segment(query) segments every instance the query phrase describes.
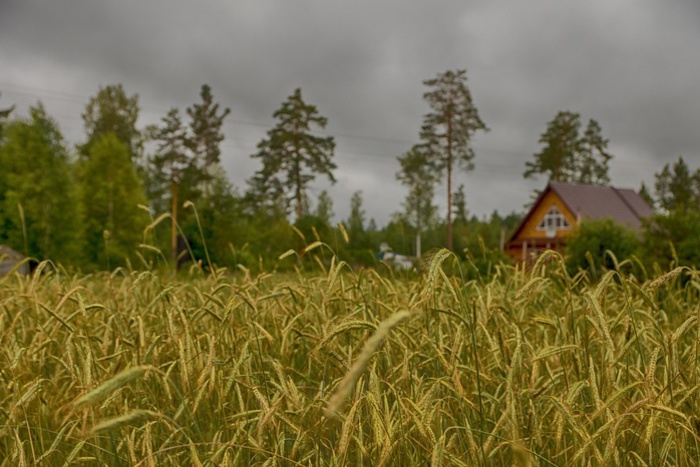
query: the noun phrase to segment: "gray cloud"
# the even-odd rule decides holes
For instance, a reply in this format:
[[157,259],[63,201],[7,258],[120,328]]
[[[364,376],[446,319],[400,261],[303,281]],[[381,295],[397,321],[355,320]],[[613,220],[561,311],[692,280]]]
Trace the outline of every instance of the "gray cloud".
[[[599,121],[615,155],[611,168],[614,184],[635,187],[681,153],[695,167],[699,163],[700,133],[696,129],[700,116],[700,51],[700,4],[693,0],[661,3],[650,0],[570,2],[546,0],[512,3],[477,1],[408,2],[399,0],[340,2],[313,0],[257,0],[192,2],[169,0],[106,2],[67,0],[60,2],[5,0],[0,5],[0,106],[17,102],[19,112],[40,98],[74,144],[82,138],[80,111],[99,86],[119,82],[141,98],[143,124],[157,121],[172,106],[186,107],[197,100],[200,84],[209,82],[218,101],[233,110],[226,129],[223,162],[234,183],[241,189],[258,166],[248,157],[272,121],[272,113],[296,87],[329,119],[328,133],[337,136],[338,183],[332,187],[319,180],[313,192],[328,188],[335,199],[337,215],[346,217],[352,191],[363,190],[369,216],[382,224],[400,207],[405,191],[394,179],[397,157],[415,143],[425,107],[422,81],[446,69],[467,68],[471,93],[491,132],[475,136],[476,171],[458,175],[457,184],[465,183],[469,209],[478,214],[521,209],[531,189],[545,182],[522,180],[523,165],[538,149],[538,138],[558,110],[572,110]],[[438,202],[445,196],[438,187]]]

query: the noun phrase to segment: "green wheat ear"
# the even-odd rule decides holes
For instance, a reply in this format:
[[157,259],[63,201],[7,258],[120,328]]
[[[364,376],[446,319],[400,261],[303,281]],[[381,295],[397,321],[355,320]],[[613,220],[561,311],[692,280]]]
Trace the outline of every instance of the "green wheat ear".
[[103,383],[91,391],[85,394],[74,401],[73,406],[77,408],[83,407],[94,403],[100,400],[117,389],[133,381],[142,377],[150,367],[146,366],[136,366],[128,369],[116,375]]
[[102,422],[94,426],[90,431],[91,434],[96,434],[117,429],[121,427],[141,422],[152,419],[158,419],[163,417],[159,413],[147,410],[136,410],[129,413],[102,421]]
[[329,418],[335,417],[339,408],[345,400],[350,394],[360,376],[363,372],[372,356],[391,329],[412,314],[407,311],[402,311],[394,314],[385,320],[381,322],[376,331],[365,343],[361,353],[350,369],[345,375],[339,384],[335,392],[330,399],[324,415]]

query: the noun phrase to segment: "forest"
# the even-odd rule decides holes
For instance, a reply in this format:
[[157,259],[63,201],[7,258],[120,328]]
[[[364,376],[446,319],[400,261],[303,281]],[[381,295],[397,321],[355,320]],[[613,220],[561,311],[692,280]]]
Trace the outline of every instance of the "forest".
[[[365,215],[361,185],[352,197],[349,218],[336,222],[332,197],[325,190],[311,200],[309,186],[319,176],[333,183],[335,139],[322,132],[328,122],[315,106],[304,101],[301,89],[296,89],[273,114],[276,123],[249,156],[260,161],[260,167],[242,188],[231,185],[221,165],[222,124],[231,111],[216,101],[209,85],[201,85],[200,100],[183,110],[173,107],[156,126],[139,127],[139,98],[118,84],[104,86],[88,101],[83,114],[84,142],[69,148],[55,120],[38,101],[24,118],[16,115],[12,105],[0,109],[0,242],[38,262],[46,260],[81,271],[110,270],[121,266],[178,268],[195,263],[207,268],[219,267],[261,270],[294,267],[294,261],[277,261],[290,247],[301,254],[313,242],[324,242],[337,257],[356,267],[377,264],[379,244],[386,242],[394,251],[416,259],[426,252],[445,246],[483,275],[495,264],[509,261],[501,250],[504,240],[517,225],[527,206],[514,206],[514,212],[479,218],[469,214],[464,186],[453,187],[454,172],[475,170],[472,138],[476,132],[488,131],[471,99],[464,70],[447,71],[425,81],[424,99],[430,109],[417,133],[420,141],[397,158],[395,179],[407,189],[405,201],[383,227]],[[682,158],[659,169],[652,189],[641,183],[640,193],[657,212],[637,235],[600,233],[606,227],[593,225],[576,234],[587,238],[571,242],[572,268],[604,263],[607,249],[623,259],[635,255],[647,265],[700,265],[700,168],[692,170]],[[609,185],[608,165],[613,156],[599,124],[591,118],[584,127],[578,112],[558,112],[540,136],[541,149],[525,165],[524,178]],[[440,190],[448,210],[441,214],[434,201]],[[595,253],[599,259],[586,259],[585,253]]]

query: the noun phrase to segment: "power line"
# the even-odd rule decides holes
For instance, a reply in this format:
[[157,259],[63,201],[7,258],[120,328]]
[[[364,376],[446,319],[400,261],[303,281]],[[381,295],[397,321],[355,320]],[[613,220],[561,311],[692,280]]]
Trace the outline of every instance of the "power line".
[[[85,105],[90,98],[90,96],[43,88],[27,86],[4,82],[0,82],[0,91],[6,90],[14,94],[22,94],[37,97],[45,96],[80,103]],[[488,148],[476,145],[472,147],[478,155],[474,162],[477,169],[482,168],[489,170],[503,169],[510,170],[522,170],[524,165],[507,162],[479,161],[478,153],[489,153],[522,158],[523,161],[528,160],[530,155],[520,151]],[[332,133],[333,138],[343,138],[410,147],[416,143],[397,139],[347,133]],[[375,161],[385,163],[389,161],[395,164],[396,158],[401,154],[395,153],[355,153],[341,150],[339,153],[367,159],[371,158]],[[271,128],[272,124],[228,117],[224,124],[248,126],[260,128]],[[622,161],[615,158],[613,164],[618,165],[657,167],[657,164],[652,162]],[[149,113],[157,112],[163,114],[170,110],[163,107],[147,104],[139,104],[139,110],[145,110]],[[255,151],[258,147],[243,146],[231,141],[224,140],[222,146],[245,151]],[[83,120],[77,116],[60,114],[62,119]],[[330,135],[326,130],[319,133]],[[68,128],[77,128],[72,125]]]
[[[8,89],[11,93],[28,95],[38,97],[43,96],[56,98],[86,104],[90,96],[81,95],[41,88],[25,86],[0,82],[0,88]],[[337,138],[344,138],[404,145],[409,143],[408,141],[372,136],[360,135],[344,133],[334,133],[333,136]],[[234,124],[265,128],[270,128],[274,125],[268,123],[234,118],[229,116],[223,125],[229,125]],[[158,112],[167,113],[168,109],[158,106],[147,104],[146,105],[140,104],[140,110],[148,110]],[[320,132],[325,134],[329,132],[324,131]]]

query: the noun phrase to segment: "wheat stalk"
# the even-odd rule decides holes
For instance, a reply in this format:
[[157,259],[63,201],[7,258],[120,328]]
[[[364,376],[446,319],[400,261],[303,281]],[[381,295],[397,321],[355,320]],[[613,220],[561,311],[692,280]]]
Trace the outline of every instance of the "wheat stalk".
[[372,356],[391,329],[412,314],[406,311],[401,311],[391,316],[379,324],[375,333],[366,341],[360,354],[350,369],[345,375],[340,382],[334,393],[330,398],[324,414],[328,418],[335,417],[340,406],[350,394],[358,378],[364,371],[368,363]]

